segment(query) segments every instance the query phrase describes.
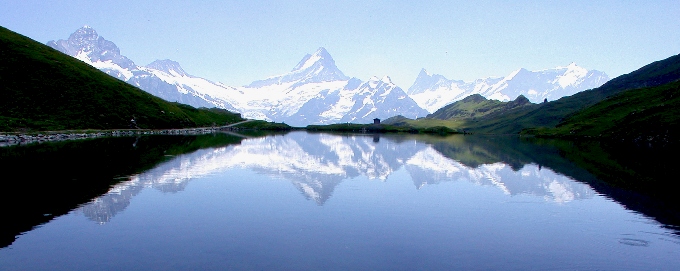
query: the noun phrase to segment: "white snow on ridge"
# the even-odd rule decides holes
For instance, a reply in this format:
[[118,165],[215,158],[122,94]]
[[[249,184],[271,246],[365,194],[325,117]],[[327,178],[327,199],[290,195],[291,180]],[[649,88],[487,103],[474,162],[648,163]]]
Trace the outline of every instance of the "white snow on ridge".
[[319,114],[322,118],[330,120],[335,119],[340,119],[347,114],[355,103],[354,96],[355,98],[356,91],[342,91],[336,89],[333,94],[338,94],[340,98],[338,102],[332,105],[329,110],[324,111]]
[[347,83],[347,81],[331,81],[333,82],[311,83],[296,87],[287,89],[286,95],[279,98],[275,109],[280,112],[285,116],[289,116],[296,112],[309,100],[319,95],[320,92],[324,90],[341,90]]
[[521,68],[514,71],[510,74],[508,76],[504,77],[502,81],[508,81],[513,79],[522,69]]
[[601,86],[610,78],[600,71],[589,71],[572,63],[568,66],[536,71],[529,71],[525,69],[518,69],[504,77],[478,79],[472,82],[467,82],[456,80],[449,80],[440,75],[431,75],[423,69],[417,80],[407,92],[418,105],[431,113],[451,103],[455,102],[473,94],[479,94],[489,99],[508,101],[516,99],[519,95],[523,95],[534,103],[541,103],[544,99],[553,100],[585,90]]
[[321,60],[321,56],[318,54],[314,54],[299,68],[295,71],[301,71],[306,69],[310,67],[315,63],[320,60]]
[[584,79],[588,72],[585,68],[578,67],[575,63],[571,63],[570,65],[564,68],[567,71],[563,74],[558,76],[556,80],[552,82],[558,81],[556,82],[563,88],[570,86],[574,86],[578,83]]
[[431,113],[451,103],[464,94],[464,90],[463,90],[456,85],[450,85],[448,86],[440,86],[432,91],[428,91],[416,94],[411,94],[410,96],[418,105],[426,110]]
[[[280,116],[288,116],[298,111],[304,103],[318,95],[322,90],[337,90],[346,85],[347,81],[337,81],[317,83],[311,83],[298,86],[293,82],[274,84],[258,88],[238,87],[232,87],[221,84],[212,83],[206,79],[173,73],[170,74],[163,71],[142,67],[143,70],[151,73],[169,84],[175,85],[180,89],[185,89],[188,87],[200,93],[200,95],[207,95],[218,101],[223,101],[238,109],[238,110],[245,118],[253,118],[267,120],[272,120],[272,112],[276,112]],[[217,107],[224,107],[224,104],[213,102]]]
[[114,63],[110,60],[106,61],[100,61],[92,62],[89,57],[89,53],[85,51],[81,51],[74,57],[100,70],[111,70],[116,71],[123,76],[120,80],[126,81],[133,77],[132,71],[125,69]]

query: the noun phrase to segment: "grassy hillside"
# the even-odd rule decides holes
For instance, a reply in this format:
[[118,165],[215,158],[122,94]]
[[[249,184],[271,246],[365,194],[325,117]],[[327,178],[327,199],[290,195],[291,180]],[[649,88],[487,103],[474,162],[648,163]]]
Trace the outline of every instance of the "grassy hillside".
[[154,129],[205,126],[216,124],[221,125],[242,120],[241,115],[218,109],[204,110],[162,100],[126,83],[112,77],[80,61],[0,26],[0,95],[0,131],[62,130],[67,129],[106,129],[129,128],[134,125],[130,122],[134,117],[137,127]]
[[[538,104],[533,104],[521,94],[516,100],[509,102],[503,102],[496,100],[490,100],[478,94],[474,94],[469,96],[462,100],[455,102],[444,107],[429,115],[425,118],[414,120],[399,116],[388,119],[383,123],[399,126],[405,126],[420,130],[429,129],[433,127],[445,127],[449,129],[464,132],[470,131],[469,127],[474,127],[478,123],[485,120],[500,117],[517,112],[516,109],[533,109],[542,106]],[[510,124],[515,125],[515,123]]]
[[624,92],[604,100],[569,117],[554,128],[534,129],[525,131],[524,133],[547,136],[567,136],[612,138],[618,141],[649,142],[667,144],[678,142],[680,126],[680,81],[660,86],[637,89]]
[[502,114],[512,109],[519,108],[532,105],[528,99],[522,95],[518,96],[515,101],[507,102],[503,102],[496,100],[490,100],[478,94],[473,94],[461,100],[448,105],[427,116],[427,118],[434,119],[446,120],[454,118],[457,119],[474,119],[496,114]]
[[524,107],[513,109],[501,115],[491,114],[484,117],[475,122],[468,123],[462,128],[479,133],[519,133],[522,129],[544,127],[554,127],[570,115],[574,114],[610,97],[614,96],[625,91],[642,87],[652,87],[674,82],[680,79],[680,54],[650,64],[628,74],[623,75],[611,80],[599,88],[584,91],[561,99],[536,106]]

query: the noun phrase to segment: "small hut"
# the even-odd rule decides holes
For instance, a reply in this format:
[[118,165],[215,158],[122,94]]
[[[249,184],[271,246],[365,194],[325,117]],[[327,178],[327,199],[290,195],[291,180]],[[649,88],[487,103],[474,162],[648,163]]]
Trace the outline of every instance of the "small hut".
[[378,118],[376,118],[372,121],[374,121],[374,124],[380,124],[380,119]]

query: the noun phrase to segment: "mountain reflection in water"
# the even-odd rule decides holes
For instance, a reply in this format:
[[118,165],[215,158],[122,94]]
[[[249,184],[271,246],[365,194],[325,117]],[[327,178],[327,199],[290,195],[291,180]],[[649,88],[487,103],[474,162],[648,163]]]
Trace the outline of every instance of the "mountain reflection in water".
[[[201,136],[172,136],[98,139],[0,148],[1,169],[8,176],[24,176],[28,180],[40,180],[38,184],[27,182],[10,182],[2,192],[3,213],[8,222],[0,229],[3,248],[12,243],[17,235],[74,210],[97,223],[106,223],[129,206],[132,199],[147,187],[166,193],[175,193],[185,190],[189,181],[235,169],[243,169],[292,183],[302,196],[320,206],[332,200],[334,190],[344,181],[360,179],[388,182],[394,173],[401,170],[407,173],[416,190],[447,182],[469,182],[483,186],[494,187],[508,195],[529,195],[560,204],[567,204],[571,201],[592,198],[596,193],[611,198],[627,208],[651,217],[677,234],[680,223],[679,206],[667,181],[672,172],[670,162],[652,158],[661,156],[644,150],[632,151],[628,148],[606,148],[594,143],[500,137],[459,135],[446,137],[422,135],[346,135],[295,132],[282,135],[259,135],[249,138],[220,134]],[[34,170],[36,164],[43,170]]]
[[0,249],[0,267],[10,270],[73,270],[77,269],[250,270],[368,269],[375,270],[529,269],[552,270],[676,270],[678,266],[678,205],[668,181],[673,171],[648,149],[625,148],[584,141],[578,142],[515,137],[454,135],[448,137],[405,134],[334,134],[294,132],[282,135],[238,135],[219,133],[210,135],[96,139],[83,141],[0,148],[0,168],[9,176],[25,177],[7,182],[1,194],[3,221],[0,232],[4,247]]
[[535,164],[527,164],[515,170],[509,165],[499,162],[472,167],[445,156],[434,145],[422,140],[428,137],[398,136],[366,136],[362,135],[340,136],[328,134],[313,134],[297,132],[282,136],[273,136],[243,140],[240,144],[211,149],[203,149],[176,157],[113,187],[108,193],[77,209],[90,219],[100,223],[108,222],[113,216],[127,207],[131,199],[145,187],[149,187],[171,193],[182,191],[190,180],[235,168],[249,169],[262,174],[290,181],[304,197],[322,205],[331,198],[335,187],[345,180],[363,176],[370,180],[389,181],[389,175],[403,167],[411,176],[416,190],[428,185],[454,181],[466,181],[481,185],[497,187],[509,195],[528,194],[561,203],[592,197],[595,192],[586,184],[578,182]]
[[220,147],[232,144],[238,144],[243,138],[224,134],[193,136],[154,136],[101,138],[73,141],[51,142],[21,146],[0,147],[0,171],[7,176],[21,176],[17,180],[5,182],[4,187],[0,192],[0,211],[5,222],[0,224],[0,247],[8,246],[14,241],[17,235],[65,214],[85,203],[109,200],[113,201],[104,205],[112,211],[103,212],[95,217],[110,216],[104,219],[98,218],[94,220],[104,222],[109,220],[116,210],[123,210],[129,203],[129,199],[140,191],[132,189],[119,193],[117,198],[96,198],[111,190],[111,186],[126,180],[128,176],[149,170],[178,154],[189,153],[205,147]]

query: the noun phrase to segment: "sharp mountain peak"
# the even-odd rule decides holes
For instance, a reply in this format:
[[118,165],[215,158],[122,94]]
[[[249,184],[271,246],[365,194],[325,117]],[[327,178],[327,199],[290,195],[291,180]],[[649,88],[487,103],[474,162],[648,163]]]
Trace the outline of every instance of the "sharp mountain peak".
[[337,69],[334,59],[332,57],[324,47],[319,47],[313,54],[309,54],[305,55],[302,59],[290,72],[296,72],[305,70],[311,67],[319,65],[319,66],[329,68],[333,68]]
[[189,76],[183,69],[179,63],[175,61],[169,59],[165,59],[163,60],[156,60],[149,64],[145,66],[145,67],[153,69],[158,70],[171,74],[174,72],[182,76]]

